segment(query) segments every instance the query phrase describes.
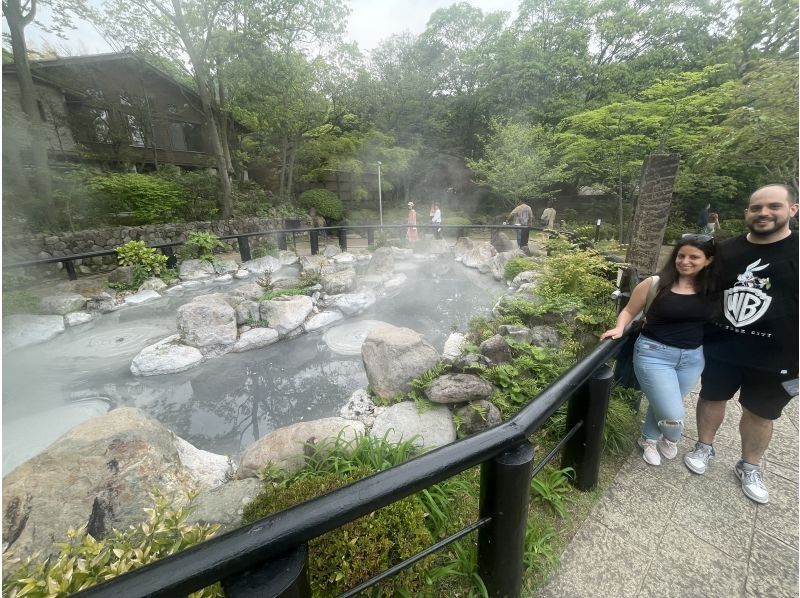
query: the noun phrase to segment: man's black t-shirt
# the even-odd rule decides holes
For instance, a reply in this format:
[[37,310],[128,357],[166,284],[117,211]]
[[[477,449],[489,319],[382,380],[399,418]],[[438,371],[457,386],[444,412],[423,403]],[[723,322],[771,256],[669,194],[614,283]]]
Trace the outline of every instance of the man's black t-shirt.
[[767,244],[755,244],[748,241],[745,235],[731,239],[720,244],[717,250],[719,269],[720,308],[707,328],[704,344],[705,355],[709,358],[783,375],[798,375],[798,234],[793,231],[790,236],[778,242]]

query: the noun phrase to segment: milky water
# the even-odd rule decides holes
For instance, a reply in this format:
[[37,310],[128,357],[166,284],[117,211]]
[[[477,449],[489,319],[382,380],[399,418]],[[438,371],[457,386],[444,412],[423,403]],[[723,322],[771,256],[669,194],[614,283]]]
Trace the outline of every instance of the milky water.
[[47,343],[3,353],[3,474],[44,448],[70,427],[113,406],[138,407],[199,448],[236,457],[242,449],[271,430],[296,422],[337,415],[351,393],[368,385],[360,356],[360,345],[369,330],[384,323],[415,329],[441,352],[445,340],[452,330],[464,331],[471,316],[486,315],[505,287],[451,260],[444,260],[396,263],[396,271],[405,273],[409,280],[392,296],[381,297],[374,307],[354,318],[346,319],[324,331],[306,334],[261,349],[212,359],[185,373],[137,378],[129,372],[130,361],[144,347],[176,332],[175,310],[195,295],[224,290],[208,287],[182,297],[164,297],[155,302],[107,314],[90,324],[70,329]]

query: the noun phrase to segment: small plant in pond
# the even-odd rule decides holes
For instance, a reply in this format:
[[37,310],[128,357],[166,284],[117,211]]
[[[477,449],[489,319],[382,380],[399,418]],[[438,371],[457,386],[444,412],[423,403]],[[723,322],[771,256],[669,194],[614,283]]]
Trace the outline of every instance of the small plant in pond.
[[244,325],[249,326],[252,328],[263,327],[269,327],[269,321],[262,319],[249,318],[245,320]]
[[309,270],[304,270],[299,276],[300,286],[305,288],[320,284],[321,280],[321,274],[319,271]]
[[[185,522],[192,508],[178,505],[155,489],[151,494],[154,503],[153,507],[145,509],[147,520],[124,531],[114,530],[102,540],[96,540],[86,532],[85,528],[68,530],[66,542],[56,544],[57,555],[42,560],[36,556],[26,559],[19,568],[3,582],[4,595],[10,597],[32,596],[37,597],[70,595],[211,538],[218,531],[219,525],[190,525]],[[195,593],[195,597],[220,597],[224,595],[219,583]],[[8,567],[9,560],[6,556],[4,564]]]
[[306,295],[307,293],[306,289],[300,288],[284,288],[278,289],[271,290],[264,294],[258,301],[266,301],[274,299],[277,297],[286,296],[293,296]]
[[166,269],[167,256],[160,253],[155,249],[147,246],[143,241],[129,241],[123,245],[115,248],[118,258],[119,264],[125,266],[132,266],[140,270],[145,277],[158,276]]
[[216,248],[225,247],[217,235],[209,232],[200,232],[196,231],[189,234],[184,244],[190,248],[195,258],[207,261],[214,261],[213,253]]

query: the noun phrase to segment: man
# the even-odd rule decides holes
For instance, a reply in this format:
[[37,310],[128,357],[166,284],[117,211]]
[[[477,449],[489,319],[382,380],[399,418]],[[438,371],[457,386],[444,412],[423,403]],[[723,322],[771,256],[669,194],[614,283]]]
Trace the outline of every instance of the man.
[[699,233],[703,233],[705,228],[708,224],[709,214],[711,204],[707,203],[699,212],[696,224],[697,224]]
[[553,229],[556,215],[556,211],[552,205],[548,205],[543,211],[540,218],[541,224],[544,227],[548,229]]
[[516,206],[509,214],[508,220],[523,228],[517,231],[518,246],[521,248],[527,248],[529,236],[529,227],[533,219],[533,211],[521,198],[516,200]]
[[703,474],[715,452],[713,442],[725,415],[726,403],[738,390],[743,413],[739,425],[742,447],[741,458],[733,468],[741,482],[744,494],[757,503],[766,504],[770,496],[762,478],[760,463],[771,439],[773,424],[796,392],[788,388],[798,375],[798,234],[789,230],[789,220],[797,214],[798,208],[793,192],[785,185],[768,185],[754,192],[745,211],[745,222],[750,232],[720,244],[717,254],[721,269],[718,273],[719,289],[723,291],[721,311],[708,327],[704,343],[706,363],[696,412],[697,416],[698,440],[693,451],[685,455],[684,462],[693,473]]
[[434,227],[434,235],[435,239],[439,240],[442,238],[441,234],[442,230],[441,228],[442,218],[441,211],[440,207],[438,203],[434,203],[432,207],[431,218],[432,223]]

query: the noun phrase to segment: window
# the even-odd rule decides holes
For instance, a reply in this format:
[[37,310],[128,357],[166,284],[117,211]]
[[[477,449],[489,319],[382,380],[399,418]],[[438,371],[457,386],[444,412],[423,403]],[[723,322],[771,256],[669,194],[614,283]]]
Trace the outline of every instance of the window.
[[171,140],[173,149],[179,151],[205,152],[202,134],[202,130],[200,125],[194,123],[182,122],[172,122],[169,126]]
[[93,128],[94,142],[110,144],[112,141],[111,128],[109,122],[109,115],[107,110],[93,110],[92,112],[95,116],[93,120]]
[[131,145],[135,147],[145,147],[144,131],[143,127],[134,115],[127,115],[129,133],[131,138]]

